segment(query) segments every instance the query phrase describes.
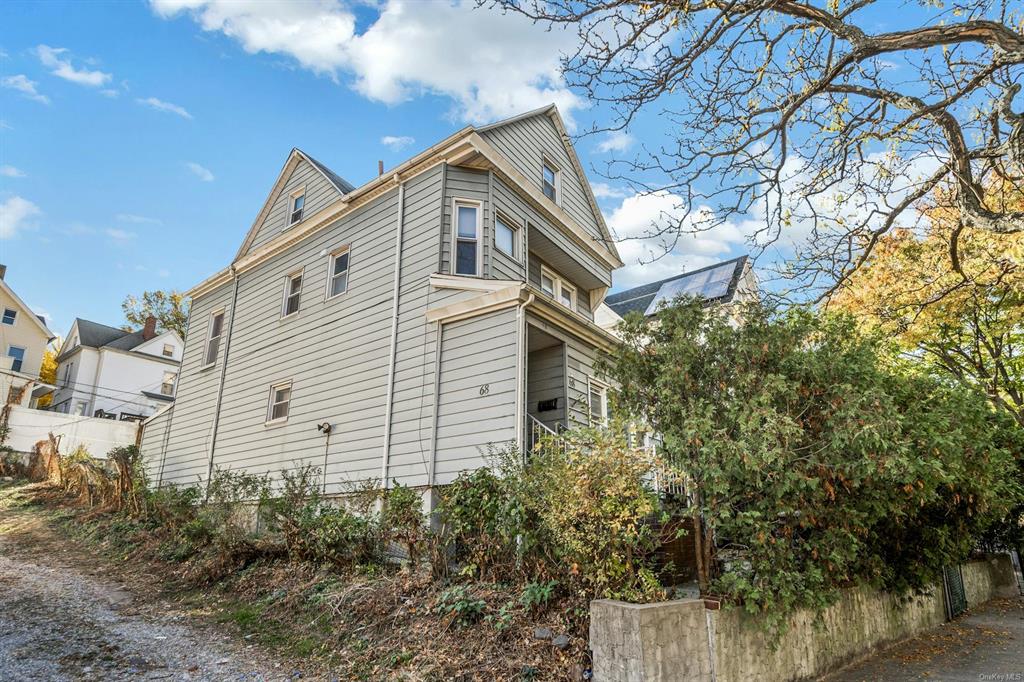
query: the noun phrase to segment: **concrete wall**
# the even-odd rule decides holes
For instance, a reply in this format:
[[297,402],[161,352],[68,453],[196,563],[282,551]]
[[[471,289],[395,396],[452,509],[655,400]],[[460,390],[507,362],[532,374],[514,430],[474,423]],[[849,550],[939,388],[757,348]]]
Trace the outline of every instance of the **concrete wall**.
[[9,421],[10,431],[6,444],[16,451],[26,453],[31,452],[35,443],[47,439],[49,432],[60,438],[59,451],[63,454],[70,453],[80,445],[85,446],[93,457],[104,458],[109,451],[116,447],[135,444],[138,424],[131,422],[121,422],[104,419],[69,415],[15,406],[11,409]]
[[[759,626],[757,618],[740,609],[706,610],[701,599],[642,605],[606,600],[592,601],[590,635],[595,677],[600,682],[653,682],[663,680],[686,682],[739,682],[747,680],[785,681],[815,678],[884,647],[944,623],[946,619],[946,605],[941,581],[929,595],[901,598],[866,587],[843,590],[838,601],[819,615],[805,609],[794,614],[784,635],[775,647]],[[994,597],[1019,595],[1010,559],[1005,555],[993,555],[989,560],[965,564],[962,569],[969,606],[975,606]]]

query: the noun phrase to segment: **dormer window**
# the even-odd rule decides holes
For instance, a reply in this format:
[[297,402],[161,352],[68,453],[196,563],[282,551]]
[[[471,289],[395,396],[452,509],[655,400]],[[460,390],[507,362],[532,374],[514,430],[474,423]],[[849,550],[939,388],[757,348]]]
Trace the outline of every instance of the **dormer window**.
[[559,199],[560,181],[560,171],[549,161],[545,159],[542,164],[542,190],[544,195],[549,199],[557,204],[561,200]]
[[299,222],[302,220],[304,208],[304,189],[293,192],[290,198],[289,221],[289,226]]

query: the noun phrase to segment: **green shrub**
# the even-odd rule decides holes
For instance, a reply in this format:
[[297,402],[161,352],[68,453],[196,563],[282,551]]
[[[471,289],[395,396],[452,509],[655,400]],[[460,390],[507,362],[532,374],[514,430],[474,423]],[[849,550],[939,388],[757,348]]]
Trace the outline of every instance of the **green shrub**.
[[456,623],[465,626],[470,625],[482,619],[486,611],[486,601],[474,596],[469,586],[465,585],[454,585],[441,592],[434,607],[434,612],[440,615],[451,616]]
[[383,502],[380,520],[384,541],[397,543],[405,549],[410,565],[416,565],[421,555],[422,546],[427,536],[426,521],[422,512],[423,502],[419,492],[394,481],[391,488],[383,492]]

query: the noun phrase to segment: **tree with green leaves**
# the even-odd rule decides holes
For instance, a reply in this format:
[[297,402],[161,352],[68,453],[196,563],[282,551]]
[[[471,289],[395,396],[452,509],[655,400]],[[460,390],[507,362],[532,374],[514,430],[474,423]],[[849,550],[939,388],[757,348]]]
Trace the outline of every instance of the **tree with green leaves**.
[[162,331],[175,331],[181,338],[185,337],[188,322],[189,304],[184,294],[173,290],[169,291],[157,290],[153,291],[145,291],[140,298],[133,295],[126,297],[121,306],[127,322],[126,328],[135,329],[142,327],[150,316],[155,317],[157,321],[157,328]]

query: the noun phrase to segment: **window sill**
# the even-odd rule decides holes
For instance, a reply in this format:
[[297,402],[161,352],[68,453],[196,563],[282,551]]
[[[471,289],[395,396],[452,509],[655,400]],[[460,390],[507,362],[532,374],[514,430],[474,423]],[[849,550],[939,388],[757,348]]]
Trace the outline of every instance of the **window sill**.
[[216,367],[216,360],[215,362],[204,365],[199,368],[198,372],[203,372],[207,371]]
[[325,298],[325,302],[327,302],[344,297],[347,292],[347,289],[343,291],[332,295],[327,295]]
[[296,311],[287,315],[284,315],[279,318],[279,322],[282,323],[289,321],[298,317],[300,311]]
[[287,418],[283,418],[264,422],[264,428],[275,428],[283,426],[287,424],[288,420]]

